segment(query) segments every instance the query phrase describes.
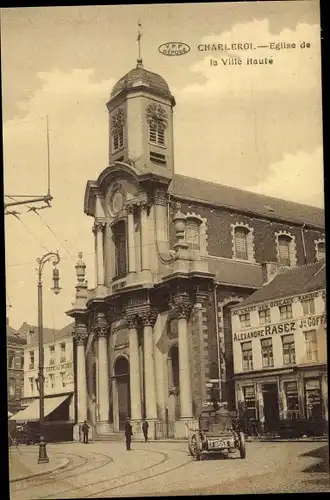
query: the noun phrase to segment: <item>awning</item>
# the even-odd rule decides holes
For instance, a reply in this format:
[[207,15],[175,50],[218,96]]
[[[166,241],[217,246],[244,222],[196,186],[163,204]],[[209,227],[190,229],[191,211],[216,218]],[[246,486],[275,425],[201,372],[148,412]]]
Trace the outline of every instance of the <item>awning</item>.
[[[17,422],[39,421],[40,416],[39,409],[39,399],[32,402],[28,407],[14,415],[10,420],[14,420]],[[44,418],[51,413],[63,403],[70,395],[64,395],[50,398],[45,398],[44,401]]]

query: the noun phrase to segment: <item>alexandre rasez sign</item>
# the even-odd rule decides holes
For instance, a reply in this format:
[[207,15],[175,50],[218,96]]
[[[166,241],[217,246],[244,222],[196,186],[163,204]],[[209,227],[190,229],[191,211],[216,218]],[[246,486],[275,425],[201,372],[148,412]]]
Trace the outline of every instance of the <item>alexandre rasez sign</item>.
[[297,328],[302,329],[308,327],[318,327],[319,325],[326,324],[326,315],[320,315],[301,319],[297,321],[290,321],[282,323],[270,325],[266,325],[265,327],[250,331],[238,333],[235,333],[233,340],[238,341],[250,340],[254,338],[265,337],[273,335],[286,333],[287,334],[294,333]]

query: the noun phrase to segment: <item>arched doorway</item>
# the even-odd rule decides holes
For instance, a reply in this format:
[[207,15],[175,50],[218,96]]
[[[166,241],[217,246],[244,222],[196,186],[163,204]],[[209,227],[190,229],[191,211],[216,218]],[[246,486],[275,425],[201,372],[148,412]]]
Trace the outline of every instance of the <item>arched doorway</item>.
[[129,363],[126,358],[121,356],[116,360],[114,368],[118,400],[118,410],[119,430],[124,429],[126,417],[130,416],[131,407],[130,409],[130,388],[129,367]]
[[232,325],[231,316],[231,311],[229,307],[240,302],[234,300],[224,305],[223,310],[223,325],[224,347],[225,349],[224,356],[226,371],[226,380],[224,388],[223,398],[228,404],[228,408],[234,410],[236,405],[235,398],[235,384],[234,377],[233,354]]

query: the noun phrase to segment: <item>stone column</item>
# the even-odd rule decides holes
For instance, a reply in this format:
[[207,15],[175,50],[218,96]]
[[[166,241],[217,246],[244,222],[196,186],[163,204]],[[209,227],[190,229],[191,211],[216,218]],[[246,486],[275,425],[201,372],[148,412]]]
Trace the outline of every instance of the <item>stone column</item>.
[[119,432],[119,408],[118,395],[117,382],[116,378],[112,378],[112,395],[113,415],[113,427],[115,432]]
[[142,257],[141,262],[141,268],[143,272],[149,270],[149,243],[148,218],[147,213],[148,207],[147,203],[141,204],[141,245],[142,249],[141,256]]
[[156,235],[158,246],[160,252],[168,253],[169,249],[168,232],[168,221],[166,191],[157,188],[155,195],[155,205],[156,231]]
[[95,318],[95,324],[94,328],[98,344],[98,371],[99,369],[98,377],[99,387],[98,394],[99,402],[98,400],[99,408],[99,422],[97,422],[97,427],[98,433],[108,433],[110,429],[109,422],[109,380],[108,357],[107,341],[109,330],[109,325],[103,312],[97,312]]
[[192,305],[189,299],[186,295],[180,295],[175,297],[174,298],[174,305],[178,319],[178,331],[179,353],[179,372],[180,394],[180,413],[181,411],[180,420],[193,419],[192,398],[192,388],[190,372],[189,340],[188,331],[188,318],[191,311]]
[[131,418],[132,422],[136,421],[140,422],[142,417],[141,414],[141,397],[140,374],[139,352],[138,335],[138,319],[137,315],[126,315],[126,319],[129,329],[129,353],[130,357],[129,361],[130,367],[130,388],[131,410]]
[[154,352],[153,327],[158,314],[152,309],[141,314],[141,318],[143,326],[144,336],[144,353],[145,375],[145,389],[146,411],[146,417],[148,421],[157,420],[157,411],[156,390],[155,375]]
[[96,272],[96,285],[104,285],[104,268],[103,235],[103,230],[105,226],[105,223],[100,221],[95,221],[93,229],[96,239],[96,263],[97,267]]
[[[77,405],[77,420],[78,426],[83,424],[84,421],[87,420],[87,390],[86,369],[85,350],[85,346],[88,336],[87,328],[86,324],[81,321],[77,322],[76,323],[74,336],[76,344],[76,349],[77,369],[76,376],[77,378],[76,383]],[[79,428],[75,430],[75,439],[79,441]]]
[[134,206],[129,206],[127,207],[128,213],[128,246],[129,268],[129,273],[136,273],[136,259],[135,242],[135,238],[134,215]]

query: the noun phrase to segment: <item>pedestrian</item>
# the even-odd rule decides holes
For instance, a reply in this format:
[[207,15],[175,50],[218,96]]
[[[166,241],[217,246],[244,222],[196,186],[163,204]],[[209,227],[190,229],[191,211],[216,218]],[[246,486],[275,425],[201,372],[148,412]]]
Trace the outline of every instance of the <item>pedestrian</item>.
[[88,440],[89,428],[90,428],[85,419],[83,426],[82,424],[83,439],[83,443],[85,444],[88,444]]
[[131,449],[131,438],[133,434],[132,431],[132,426],[130,422],[130,418],[128,417],[127,417],[125,425],[125,433],[126,447],[127,451],[130,451]]
[[146,443],[148,440],[148,431],[149,425],[147,421],[145,420],[147,419],[143,419],[142,428],[143,433],[145,440]]

